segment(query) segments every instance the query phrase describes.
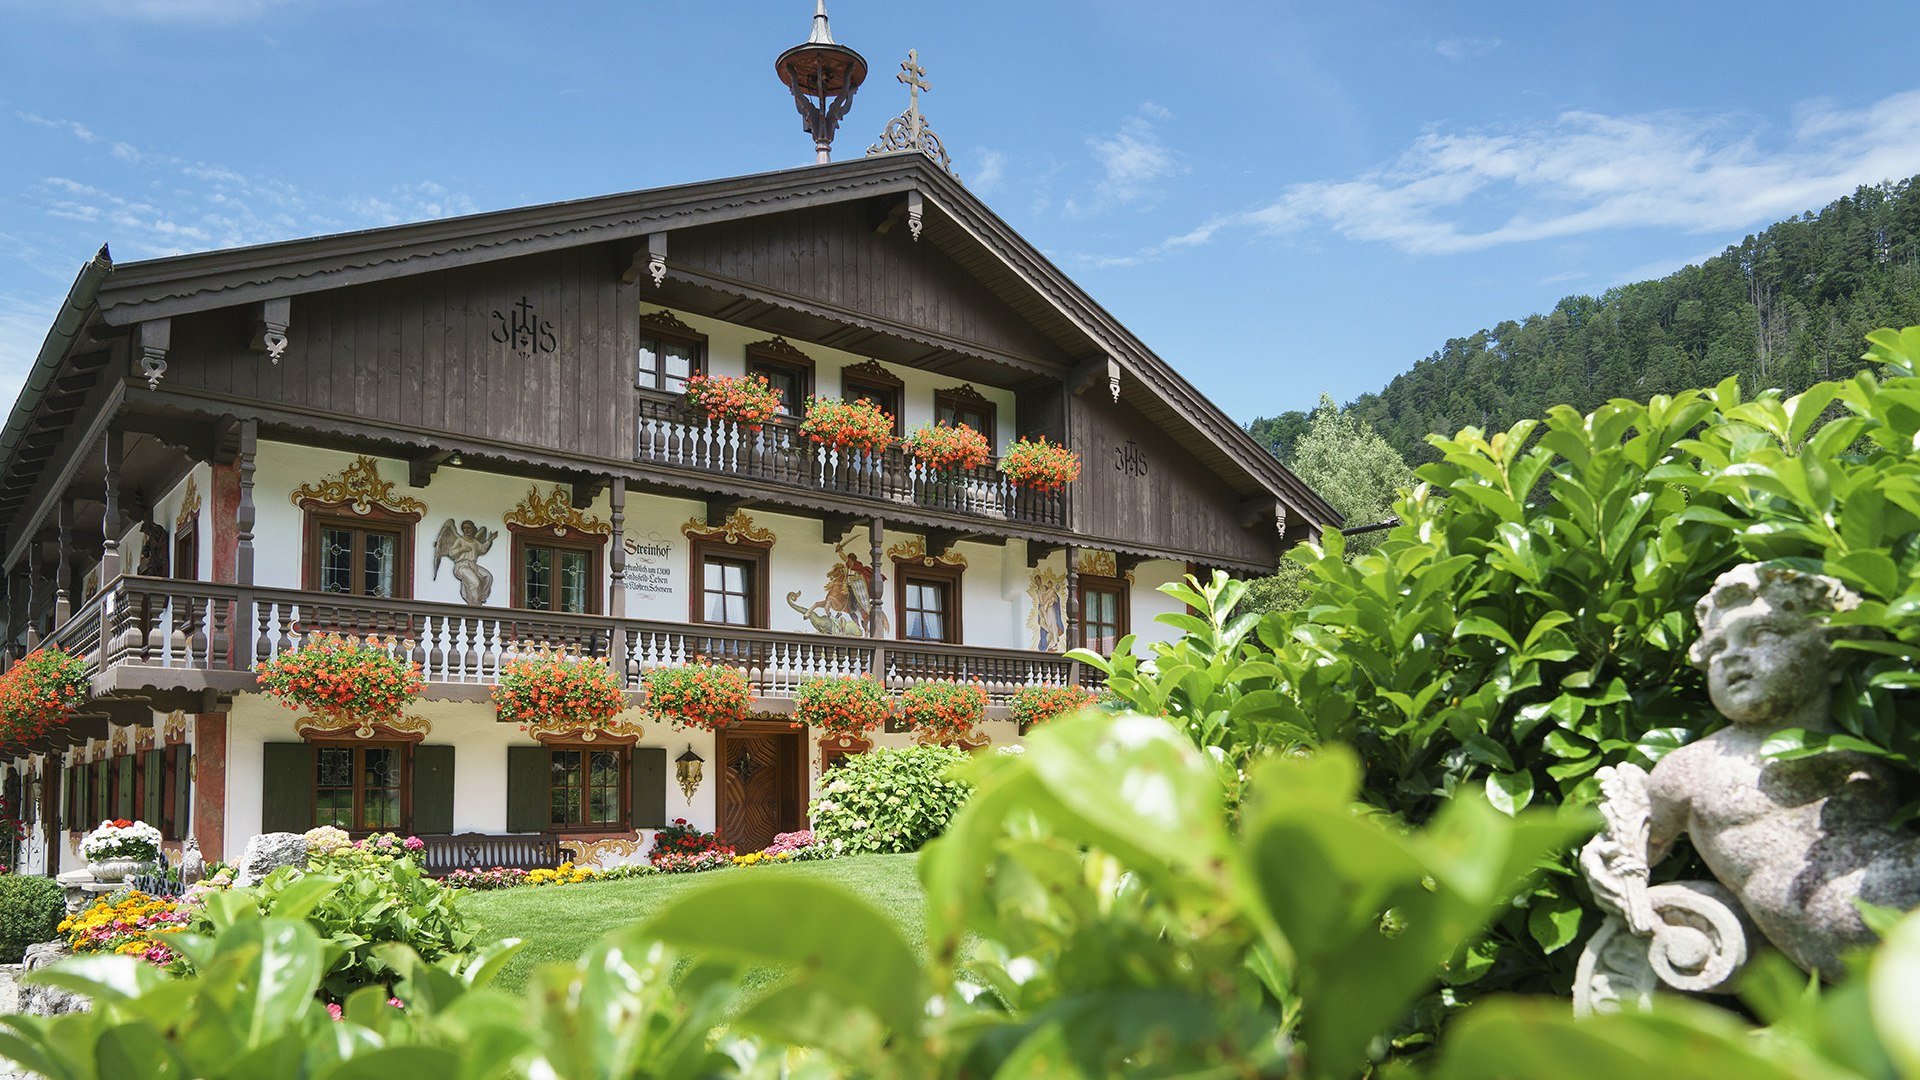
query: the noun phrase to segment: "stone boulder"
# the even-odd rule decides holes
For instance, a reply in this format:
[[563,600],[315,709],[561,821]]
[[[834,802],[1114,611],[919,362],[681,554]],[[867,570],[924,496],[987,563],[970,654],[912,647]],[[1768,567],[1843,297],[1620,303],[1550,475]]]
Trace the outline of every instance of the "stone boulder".
[[307,845],[303,836],[294,833],[276,832],[257,835],[248,844],[239,861],[235,887],[245,887],[257,884],[272,871],[283,866],[305,867],[307,859]]
[[[43,986],[24,986],[22,992],[21,1008],[25,1013],[42,1016],[52,1016],[88,1010],[91,1005],[86,997],[61,989]],[[52,965],[73,955],[63,941],[52,941],[29,946],[25,949],[22,966],[24,973]]]

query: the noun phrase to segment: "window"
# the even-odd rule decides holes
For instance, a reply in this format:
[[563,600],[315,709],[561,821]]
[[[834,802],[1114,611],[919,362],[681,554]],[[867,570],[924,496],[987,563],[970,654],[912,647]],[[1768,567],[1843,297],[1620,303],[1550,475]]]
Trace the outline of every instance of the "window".
[[624,802],[629,787],[626,774],[628,751],[624,748],[552,748],[550,754],[549,801],[551,826],[556,829],[626,828],[628,817]]
[[961,642],[960,611],[960,569],[943,563],[928,568],[923,561],[897,561],[895,575],[897,583],[897,623],[901,639],[955,643]]
[[842,398],[849,401],[868,400],[894,417],[894,433],[897,438],[905,433],[902,405],[903,382],[876,362],[869,361],[842,369]]
[[683,392],[688,378],[705,369],[705,339],[667,311],[640,315],[639,340],[637,345],[635,384],[637,388],[676,394]]
[[1081,646],[1109,656],[1128,631],[1127,609],[1128,605],[1127,583],[1123,579],[1095,578],[1081,575],[1079,579],[1080,589],[1080,611],[1079,615]]
[[405,791],[406,751],[404,744],[317,745],[314,754],[314,823],[360,832],[399,829],[404,818],[403,796]]
[[746,351],[746,374],[763,376],[780,399],[780,415],[797,417],[803,413],[806,401],[813,391],[813,361],[784,340],[777,338],[767,342],[748,345]]
[[543,537],[536,539],[516,532],[512,545],[515,570],[514,606],[533,610],[575,614],[594,614],[600,610],[601,578],[601,549],[597,544],[559,542]]
[[363,519],[309,513],[307,587],[314,591],[351,596],[408,598],[411,596],[412,521],[376,510]]
[[981,395],[971,385],[963,385],[944,390],[935,393],[935,422],[957,426],[963,423],[984,435],[990,448],[997,447],[996,426],[997,407]]
[[764,628],[768,625],[768,547],[757,545],[695,539],[690,546],[693,564],[690,620],[698,623]]
[[198,570],[198,537],[197,520],[191,520],[176,529],[173,547],[172,575],[175,579],[186,580],[197,580]]

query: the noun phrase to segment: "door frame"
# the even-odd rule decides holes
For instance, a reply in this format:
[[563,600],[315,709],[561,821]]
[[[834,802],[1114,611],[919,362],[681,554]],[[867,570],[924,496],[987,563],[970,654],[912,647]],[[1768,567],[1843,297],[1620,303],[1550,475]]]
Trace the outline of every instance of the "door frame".
[[[795,728],[790,722],[775,720],[744,720],[716,730],[715,755],[715,771],[727,769],[730,756],[728,744],[734,736],[775,737],[780,740],[779,766],[783,772],[777,794],[788,803],[789,812],[783,815],[776,806],[776,818],[785,818],[777,833],[809,828],[808,810],[811,762],[806,747],[806,728]],[[721,843],[732,843],[722,830],[730,814],[729,784],[716,775],[715,784],[715,830]]]

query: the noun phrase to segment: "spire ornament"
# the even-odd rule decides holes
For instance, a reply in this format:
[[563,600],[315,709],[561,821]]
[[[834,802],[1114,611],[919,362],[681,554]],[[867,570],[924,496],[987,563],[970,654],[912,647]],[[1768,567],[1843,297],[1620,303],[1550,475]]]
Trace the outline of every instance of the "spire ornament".
[[776,73],[789,89],[803,121],[803,129],[814,138],[817,164],[829,162],[831,146],[839,124],[849,110],[853,96],[867,75],[867,61],[857,52],[833,41],[824,0],[817,0],[809,40],[783,52],[776,60]]
[[931,84],[925,78],[926,71],[918,59],[917,49],[910,49],[907,59],[900,64],[901,71],[895,78],[909,87],[910,102],[907,110],[890,121],[882,131],[878,142],[868,148],[868,155],[910,150],[920,152],[936,162],[950,175],[957,177],[941,139],[927,124],[918,104],[920,92],[931,90]]

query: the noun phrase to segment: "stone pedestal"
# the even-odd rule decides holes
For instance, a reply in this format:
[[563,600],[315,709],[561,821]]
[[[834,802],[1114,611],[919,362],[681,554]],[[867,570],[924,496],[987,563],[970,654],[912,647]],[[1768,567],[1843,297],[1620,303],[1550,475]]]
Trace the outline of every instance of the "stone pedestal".
[[55,879],[65,892],[67,914],[76,914],[91,906],[97,897],[127,887],[124,882],[104,882],[96,880],[88,870],[80,869],[59,874]]

